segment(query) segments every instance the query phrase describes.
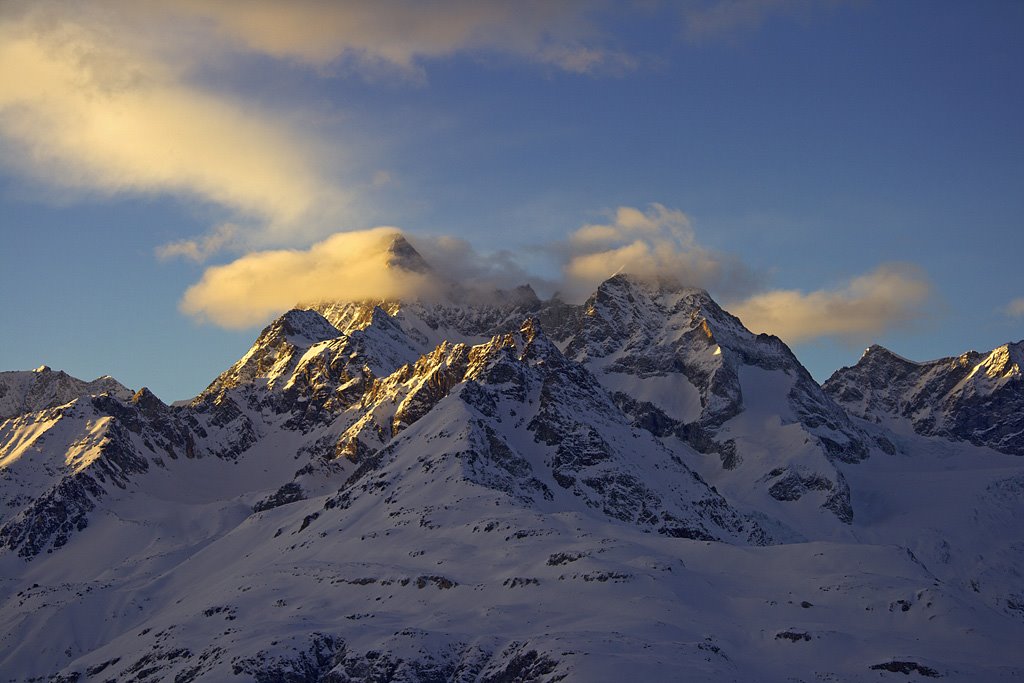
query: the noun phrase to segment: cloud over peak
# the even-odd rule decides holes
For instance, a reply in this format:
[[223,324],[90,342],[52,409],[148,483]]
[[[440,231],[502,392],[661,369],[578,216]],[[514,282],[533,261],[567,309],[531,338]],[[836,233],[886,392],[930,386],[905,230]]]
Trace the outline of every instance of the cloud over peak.
[[687,285],[729,292],[747,291],[756,278],[753,272],[728,255],[715,252],[698,244],[690,219],[682,211],[670,209],[654,202],[644,210],[632,207],[618,207],[609,223],[584,225],[571,234],[565,249],[564,277],[566,294],[569,299],[586,296],[602,281],[619,272],[626,272],[641,278],[671,278]]
[[643,279],[670,279],[684,285],[709,289],[753,331],[776,334],[791,344],[826,337],[857,343],[921,319],[931,298],[931,283],[914,265],[896,263],[884,264],[834,288],[806,291],[757,288],[759,277],[736,258],[704,248],[698,242],[690,220],[683,212],[653,203],[645,209],[618,207],[608,223],[583,225],[564,244],[552,245],[551,252],[561,258],[562,279],[558,282],[537,278],[524,270],[510,251],[482,254],[464,240],[452,237],[415,237],[414,248],[396,240],[403,234],[393,226],[336,234],[306,250],[275,250],[250,253],[228,264],[208,268],[199,282],[187,290],[181,304],[182,312],[225,327],[244,327],[259,324],[303,301],[333,300],[430,299],[459,291],[461,296],[487,300],[495,291],[529,283],[548,291],[559,291],[565,300],[581,301],[612,275],[622,271]]
[[394,266],[390,247],[401,234],[397,228],[379,227],[365,231],[338,233],[304,250],[272,250],[249,253],[228,264],[207,268],[199,282],[186,291],[181,302],[181,310],[191,316],[229,328],[243,328],[258,324],[293,307],[300,301],[386,299],[399,299],[412,296],[429,297],[437,285],[433,274]]

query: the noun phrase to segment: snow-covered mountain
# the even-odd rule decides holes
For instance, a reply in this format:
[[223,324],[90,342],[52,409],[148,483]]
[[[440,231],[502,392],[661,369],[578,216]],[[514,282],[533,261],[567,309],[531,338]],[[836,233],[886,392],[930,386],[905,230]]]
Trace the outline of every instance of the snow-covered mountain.
[[31,412],[38,411],[63,405],[83,396],[108,393],[123,399],[131,397],[132,392],[111,377],[104,376],[88,382],[74,378],[62,371],[54,371],[44,365],[32,371],[14,371],[0,372],[0,420]]
[[[1005,452],[899,428],[830,399],[778,338],[752,334],[701,290],[618,275],[604,282],[583,305],[541,300],[528,287],[482,295],[451,286],[441,301],[317,302],[289,311],[264,329],[248,352],[186,405],[167,406],[146,389],[132,394],[118,385],[64,381],[68,392],[34,390],[0,426],[0,668],[13,681],[340,681],[903,680],[1017,680],[1024,674],[1024,582],[1024,460]],[[422,271],[431,267],[401,238],[392,245],[390,267]],[[18,395],[29,395],[27,373],[7,373]],[[1006,381],[999,401],[1020,400],[1020,382]],[[860,362],[858,381],[874,381],[876,371]],[[1022,445],[1009,431],[998,445]],[[964,403],[942,408],[954,420]]]
[[823,385],[825,390],[853,415],[895,428],[908,427],[919,434],[963,441],[1017,455],[1024,455],[1024,341],[1003,345],[987,353],[968,352],[959,356],[920,363],[907,360],[878,345],[869,347],[855,366],[840,369]]

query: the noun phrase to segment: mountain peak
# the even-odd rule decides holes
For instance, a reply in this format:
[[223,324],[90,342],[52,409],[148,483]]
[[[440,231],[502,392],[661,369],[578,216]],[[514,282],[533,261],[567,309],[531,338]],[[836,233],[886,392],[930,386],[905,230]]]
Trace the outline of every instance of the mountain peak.
[[838,370],[823,385],[824,390],[853,415],[876,422],[886,421],[905,424],[921,435],[941,437],[986,446],[1006,453],[1024,455],[1019,436],[1024,428],[1024,408],[1019,389],[1024,357],[1024,342],[1002,344],[988,353],[969,351],[957,356],[922,362],[908,360],[878,345],[870,346],[855,366]]
[[272,330],[283,336],[287,341],[298,346],[307,346],[339,336],[339,331],[319,313],[313,310],[305,309],[292,309],[284,314],[263,332],[266,333]]
[[885,359],[888,360],[896,360],[906,364],[910,364],[917,365],[917,363],[897,354],[883,346],[876,343],[869,346],[863,353],[859,362],[872,361]]
[[634,291],[643,291],[654,295],[674,293],[699,295],[710,300],[710,295],[702,288],[684,285],[681,281],[673,277],[659,276],[651,278],[626,272],[619,272],[608,278],[599,285],[598,291],[619,289]]
[[408,241],[402,234],[396,234],[386,249],[387,257],[386,263],[388,268],[397,268],[411,272],[424,274],[432,272],[432,268],[421,255]]

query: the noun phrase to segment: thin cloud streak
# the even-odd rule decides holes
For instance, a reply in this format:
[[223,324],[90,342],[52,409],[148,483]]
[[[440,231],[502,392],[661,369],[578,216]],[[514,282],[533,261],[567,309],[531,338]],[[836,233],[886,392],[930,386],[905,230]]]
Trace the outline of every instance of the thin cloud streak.
[[735,39],[739,36],[757,31],[767,21],[773,17],[789,17],[806,21],[822,11],[833,8],[850,0],[712,0],[685,3],[681,11],[683,23],[683,36],[690,43],[703,43]]
[[606,46],[607,39],[587,17],[604,4],[577,0],[550,2],[546,0],[523,0],[512,3],[501,0],[450,0],[446,2],[348,0],[344,3],[325,0],[262,0],[207,2],[196,0],[177,0],[163,3],[165,8],[212,23],[225,39],[236,42],[245,49],[321,67],[342,61],[372,75],[383,67],[422,79],[422,60],[448,57],[458,52],[493,51],[577,73],[591,73],[605,68],[620,69],[633,65],[630,57]]
[[214,227],[207,235],[191,239],[181,240],[165,244],[157,248],[155,252],[158,259],[165,260],[176,258],[183,258],[198,263],[203,263],[216,254],[229,247],[238,243],[241,230],[237,224],[231,223],[225,223]]

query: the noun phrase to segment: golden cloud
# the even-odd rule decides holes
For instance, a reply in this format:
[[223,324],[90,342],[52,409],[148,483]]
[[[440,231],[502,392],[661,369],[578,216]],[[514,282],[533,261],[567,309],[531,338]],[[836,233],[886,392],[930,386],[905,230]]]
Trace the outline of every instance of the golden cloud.
[[587,295],[602,281],[619,272],[625,272],[638,277],[651,279],[668,278],[689,286],[729,289],[748,287],[752,278],[748,270],[731,257],[700,246],[696,241],[690,219],[682,212],[656,203],[643,210],[632,207],[618,207],[611,223],[584,225],[571,235],[566,250],[563,272],[565,277],[565,293],[571,300]]
[[338,233],[306,250],[270,250],[250,253],[228,264],[208,268],[199,282],[186,291],[180,306],[184,313],[228,328],[244,328],[264,322],[273,316],[293,307],[300,301],[386,299],[417,297],[428,297],[438,288],[432,274],[412,271],[392,266],[388,249],[400,231],[395,228],[380,227],[364,231]]
[[340,194],[316,172],[309,151],[315,148],[313,142],[221,95],[213,95],[180,82],[177,75],[163,64],[108,40],[104,32],[78,24],[58,21],[41,22],[31,17],[0,24],[0,132],[15,144],[17,169],[52,183],[106,192],[165,192],[187,194],[228,207],[273,224],[295,225],[315,206],[343,202]]
[[790,344],[821,337],[832,337],[855,341],[866,339],[893,327],[903,327],[919,319],[931,292],[931,285],[918,269],[906,264],[885,264],[867,274],[854,278],[841,288],[804,293],[794,290],[780,290],[765,292],[727,306],[751,331],[775,334]]

